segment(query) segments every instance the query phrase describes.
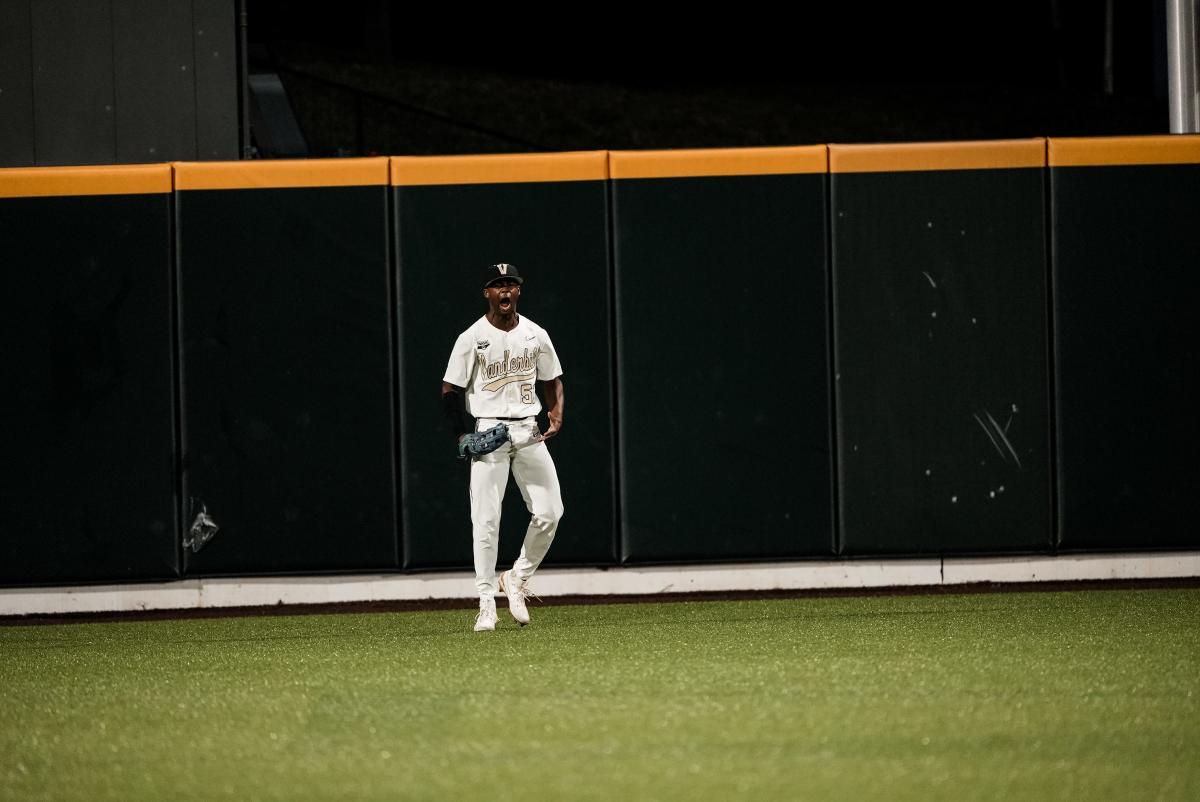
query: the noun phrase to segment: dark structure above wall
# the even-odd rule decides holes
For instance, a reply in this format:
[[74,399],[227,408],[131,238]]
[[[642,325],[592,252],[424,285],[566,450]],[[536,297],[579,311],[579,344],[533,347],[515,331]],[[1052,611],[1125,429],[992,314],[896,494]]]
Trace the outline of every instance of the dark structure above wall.
[[266,61],[259,68],[280,74],[313,155],[438,154],[771,146],[1162,133],[1167,131],[1164,3],[1132,0],[1023,0],[1015,3],[881,2],[806,4],[796,20],[785,24],[779,10],[738,6],[716,14],[686,11],[658,16],[616,1],[575,26],[542,28],[508,14],[463,15],[452,9],[396,5],[385,0],[346,0],[336,15],[300,13],[286,0],[247,0],[250,42]]
[[92,0],[82,3],[65,0],[0,0],[0,166],[71,165],[236,159],[239,152],[239,110],[236,0]]

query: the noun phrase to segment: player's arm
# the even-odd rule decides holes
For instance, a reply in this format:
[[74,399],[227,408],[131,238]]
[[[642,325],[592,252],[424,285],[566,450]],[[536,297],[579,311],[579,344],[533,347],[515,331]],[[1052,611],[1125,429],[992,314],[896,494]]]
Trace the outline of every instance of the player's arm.
[[462,437],[474,429],[474,423],[467,414],[465,407],[465,388],[443,381],[442,386],[442,410],[448,426],[455,439],[461,441]]
[[564,395],[563,384],[560,376],[550,380],[538,382],[547,412],[549,423],[548,429],[539,437],[542,441],[554,436],[561,430],[563,422]]

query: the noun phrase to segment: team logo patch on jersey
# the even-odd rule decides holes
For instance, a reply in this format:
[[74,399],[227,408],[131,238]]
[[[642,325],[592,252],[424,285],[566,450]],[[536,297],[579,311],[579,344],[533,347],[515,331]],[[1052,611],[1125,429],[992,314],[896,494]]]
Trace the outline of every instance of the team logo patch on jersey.
[[490,347],[490,341],[485,339],[477,341],[476,348],[481,351],[485,350]]

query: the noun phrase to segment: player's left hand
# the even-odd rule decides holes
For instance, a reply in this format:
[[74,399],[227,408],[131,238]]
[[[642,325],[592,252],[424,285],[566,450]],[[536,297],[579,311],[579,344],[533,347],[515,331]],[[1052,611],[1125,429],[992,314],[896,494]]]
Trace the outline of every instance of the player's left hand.
[[554,414],[552,413],[548,415],[549,426],[546,431],[539,434],[536,439],[540,441],[544,441],[553,437],[561,430],[562,424],[562,418],[561,414]]

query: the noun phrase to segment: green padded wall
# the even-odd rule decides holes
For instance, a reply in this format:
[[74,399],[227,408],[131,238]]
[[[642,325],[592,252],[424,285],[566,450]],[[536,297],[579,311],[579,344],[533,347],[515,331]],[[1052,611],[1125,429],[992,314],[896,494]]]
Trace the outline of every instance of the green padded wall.
[[1198,547],[1200,538],[1189,522],[1191,497],[1200,484],[1200,473],[1195,456],[1200,443],[1200,428],[1190,387],[1197,371],[1195,310],[1200,306],[1200,286],[1195,275],[1200,264],[1200,136],[1050,141],[1057,409],[1059,546],[1064,549],[1133,549]]
[[398,568],[390,269],[386,159],[366,160],[185,165],[176,173],[181,307],[185,525],[204,509],[222,530],[199,552],[184,551],[188,575],[367,570]]
[[622,519],[622,560],[627,563],[723,561],[831,555],[833,547],[827,296],[825,149],[821,147],[740,151],[612,154]]
[[170,169],[166,164],[146,167],[51,171],[0,171],[0,239],[5,253],[0,275],[6,307],[0,322],[0,372],[7,390],[0,401],[0,443],[4,447],[0,530],[0,584],[168,579],[178,575],[175,437],[173,406]]
[[1051,544],[1051,485],[1043,140],[1003,143],[951,143],[909,146],[831,146],[832,220],[839,497],[842,552],[849,555],[978,552],[1045,551]]

